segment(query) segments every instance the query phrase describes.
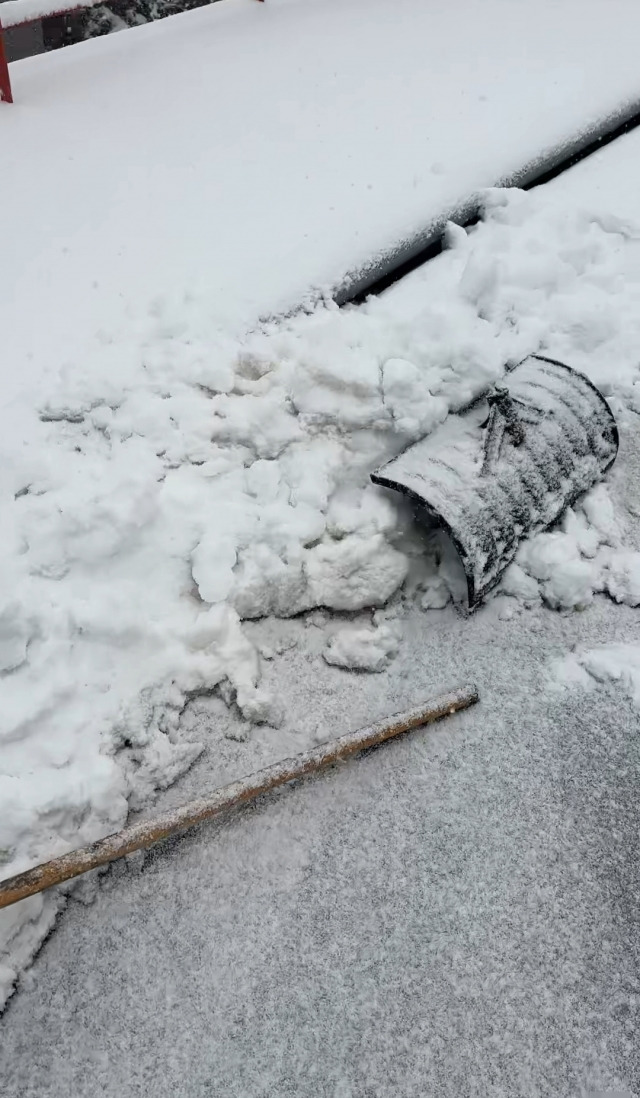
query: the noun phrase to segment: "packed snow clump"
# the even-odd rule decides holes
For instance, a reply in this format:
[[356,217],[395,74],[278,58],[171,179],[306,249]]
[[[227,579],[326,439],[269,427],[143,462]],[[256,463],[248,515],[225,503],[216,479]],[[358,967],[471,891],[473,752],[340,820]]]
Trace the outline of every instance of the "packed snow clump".
[[442,609],[451,601],[452,593],[446,579],[446,575],[438,574],[431,577],[425,582],[420,600],[422,610]]
[[386,668],[397,653],[399,648],[401,631],[397,621],[388,621],[379,613],[373,616],[373,626],[346,626],[338,630],[329,640],[323,652],[323,658],[329,664],[347,669],[362,671],[381,672]]
[[599,684],[617,684],[639,709],[640,707],[640,646],[631,644],[612,644],[588,650],[573,652],[555,663],[552,668],[552,675],[558,688],[574,688],[593,689]]
[[582,610],[592,603],[595,593],[604,592],[617,602],[632,606],[640,606],[640,552],[620,548],[623,532],[616,522],[611,499],[606,484],[599,484],[572,508],[567,509],[557,529],[537,534],[523,543],[513,564],[506,571],[500,586],[501,591],[531,605],[543,600],[550,607],[560,610]]
[[[185,741],[179,715],[192,693],[217,690],[250,721],[277,722],[277,708],[261,683],[261,657],[248,639],[242,622],[270,615],[286,617],[319,607],[348,612],[382,606],[404,583],[415,548],[407,534],[413,520],[406,504],[370,484],[369,473],[477,396],[511,363],[541,349],[583,370],[617,405],[640,409],[640,245],[623,227],[555,202],[541,194],[499,191],[488,194],[484,222],[472,230],[451,232],[449,251],[405,283],[361,308],[322,307],[239,339],[213,325],[207,304],[194,297],[156,304],[119,339],[95,341],[82,361],[67,361],[56,349],[36,407],[19,407],[21,448],[0,439],[0,662],[3,690],[0,730],[0,853],[4,877],[122,826],[130,805],[140,806],[193,762],[203,745]],[[510,595],[564,609],[584,607],[598,590],[636,606],[640,592],[638,556],[623,545],[604,487],[571,510],[559,530],[533,538],[503,581]],[[54,899],[0,913],[0,964],[6,965],[0,998],[8,993],[13,972],[49,923]],[[339,666],[380,668],[398,642],[389,624],[337,633],[324,655]],[[428,613],[448,600],[447,580],[434,574],[419,595]]]

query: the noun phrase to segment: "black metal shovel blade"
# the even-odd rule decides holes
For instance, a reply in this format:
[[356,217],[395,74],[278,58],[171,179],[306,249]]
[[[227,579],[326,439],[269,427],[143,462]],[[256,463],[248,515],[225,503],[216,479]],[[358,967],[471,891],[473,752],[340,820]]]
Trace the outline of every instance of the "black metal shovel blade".
[[419,513],[448,533],[459,555],[466,575],[469,607],[478,606],[514,558],[521,540],[555,523],[566,508],[603,476],[616,458],[619,440],[614,416],[605,398],[583,374],[557,361],[535,355],[524,360],[505,377],[504,383],[463,414],[450,416],[438,429],[372,474],[373,483],[399,491],[419,505]]

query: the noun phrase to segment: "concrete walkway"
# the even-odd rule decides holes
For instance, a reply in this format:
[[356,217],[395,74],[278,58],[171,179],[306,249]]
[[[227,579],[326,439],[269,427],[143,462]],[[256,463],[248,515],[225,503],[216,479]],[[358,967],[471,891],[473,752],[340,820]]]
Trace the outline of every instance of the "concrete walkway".
[[[265,801],[148,856],[144,865],[119,866],[108,876],[93,906],[72,902],[0,1023],[0,1066],[6,1098],[121,1098],[299,1096],[345,1098],[490,1095],[572,1097],[600,1087],[637,1093],[640,1085],[640,938],[638,857],[640,749],[638,712],[627,699],[610,690],[549,694],[546,666],[578,637],[587,645],[637,637],[637,613],[602,601],[583,614],[565,617],[544,610],[501,622],[495,603],[467,622],[444,610],[434,631],[430,615],[411,615],[405,649],[388,675],[374,678],[344,674],[317,661],[312,691],[297,689],[315,655],[298,647],[281,657],[279,672],[291,735],[314,711],[326,735],[433,692],[439,684],[477,678],[483,705]],[[256,745],[227,740],[227,762],[207,774],[207,761],[165,800],[182,799],[190,787],[246,770]],[[212,765],[224,736],[213,703],[202,701],[191,718],[210,727]]]
[[[505,600],[496,599],[468,620],[449,609],[427,615],[405,606],[403,649],[387,673],[375,677],[343,672],[322,663],[323,618],[250,625],[255,640],[283,650],[268,666],[265,686],[278,689],[286,718],[276,736],[265,728],[240,741],[242,728],[218,699],[200,699],[184,714],[184,736],[207,736],[209,747],[201,762],[159,800],[164,806],[266,764],[276,757],[412,704],[458,682],[475,679],[481,688],[482,705],[277,795],[107,874],[92,906],[73,899],[0,1022],[1,1098],[396,1098],[571,1098],[599,1092],[640,1095],[640,799],[640,714],[620,686],[554,691],[552,665],[575,645],[639,642],[639,612],[600,599],[582,614],[563,615],[541,608],[507,617]],[[628,546],[640,545],[640,442],[637,415],[621,418],[622,450],[611,477],[615,505],[629,515]]]

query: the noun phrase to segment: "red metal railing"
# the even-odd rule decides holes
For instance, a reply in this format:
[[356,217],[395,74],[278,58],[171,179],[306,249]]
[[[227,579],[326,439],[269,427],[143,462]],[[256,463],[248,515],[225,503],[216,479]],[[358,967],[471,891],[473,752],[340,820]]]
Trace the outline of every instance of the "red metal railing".
[[56,16],[64,15],[83,10],[96,5],[102,0],[83,0],[72,4],[61,0],[56,5],[56,0],[51,0],[51,9],[47,7],[46,0],[41,4],[25,5],[26,11],[22,18],[14,18],[11,13],[11,4],[3,5],[8,22],[4,26],[0,18],[0,100],[9,103],[13,103],[13,97],[8,64],[5,49],[3,31],[18,26],[22,26]]
[[10,79],[3,38],[2,27],[0,23],[0,100],[12,103],[13,99]]

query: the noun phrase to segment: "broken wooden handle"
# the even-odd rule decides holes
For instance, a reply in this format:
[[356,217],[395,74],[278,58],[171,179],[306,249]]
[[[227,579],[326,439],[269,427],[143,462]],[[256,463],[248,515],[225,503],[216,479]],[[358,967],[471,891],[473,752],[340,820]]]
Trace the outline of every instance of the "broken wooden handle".
[[205,796],[135,824],[95,842],[0,882],[0,908],[4,908],[25,898],[141,849],[146,848],[173,834],[188,829],[229,809],[255,799],[260,795],[411,730],[471,706],[478,701],[478,691],[474,685],[466,685],[409,711],[401,713],[318,746],[293,758],[285,759],[250,776],[222,787]]

